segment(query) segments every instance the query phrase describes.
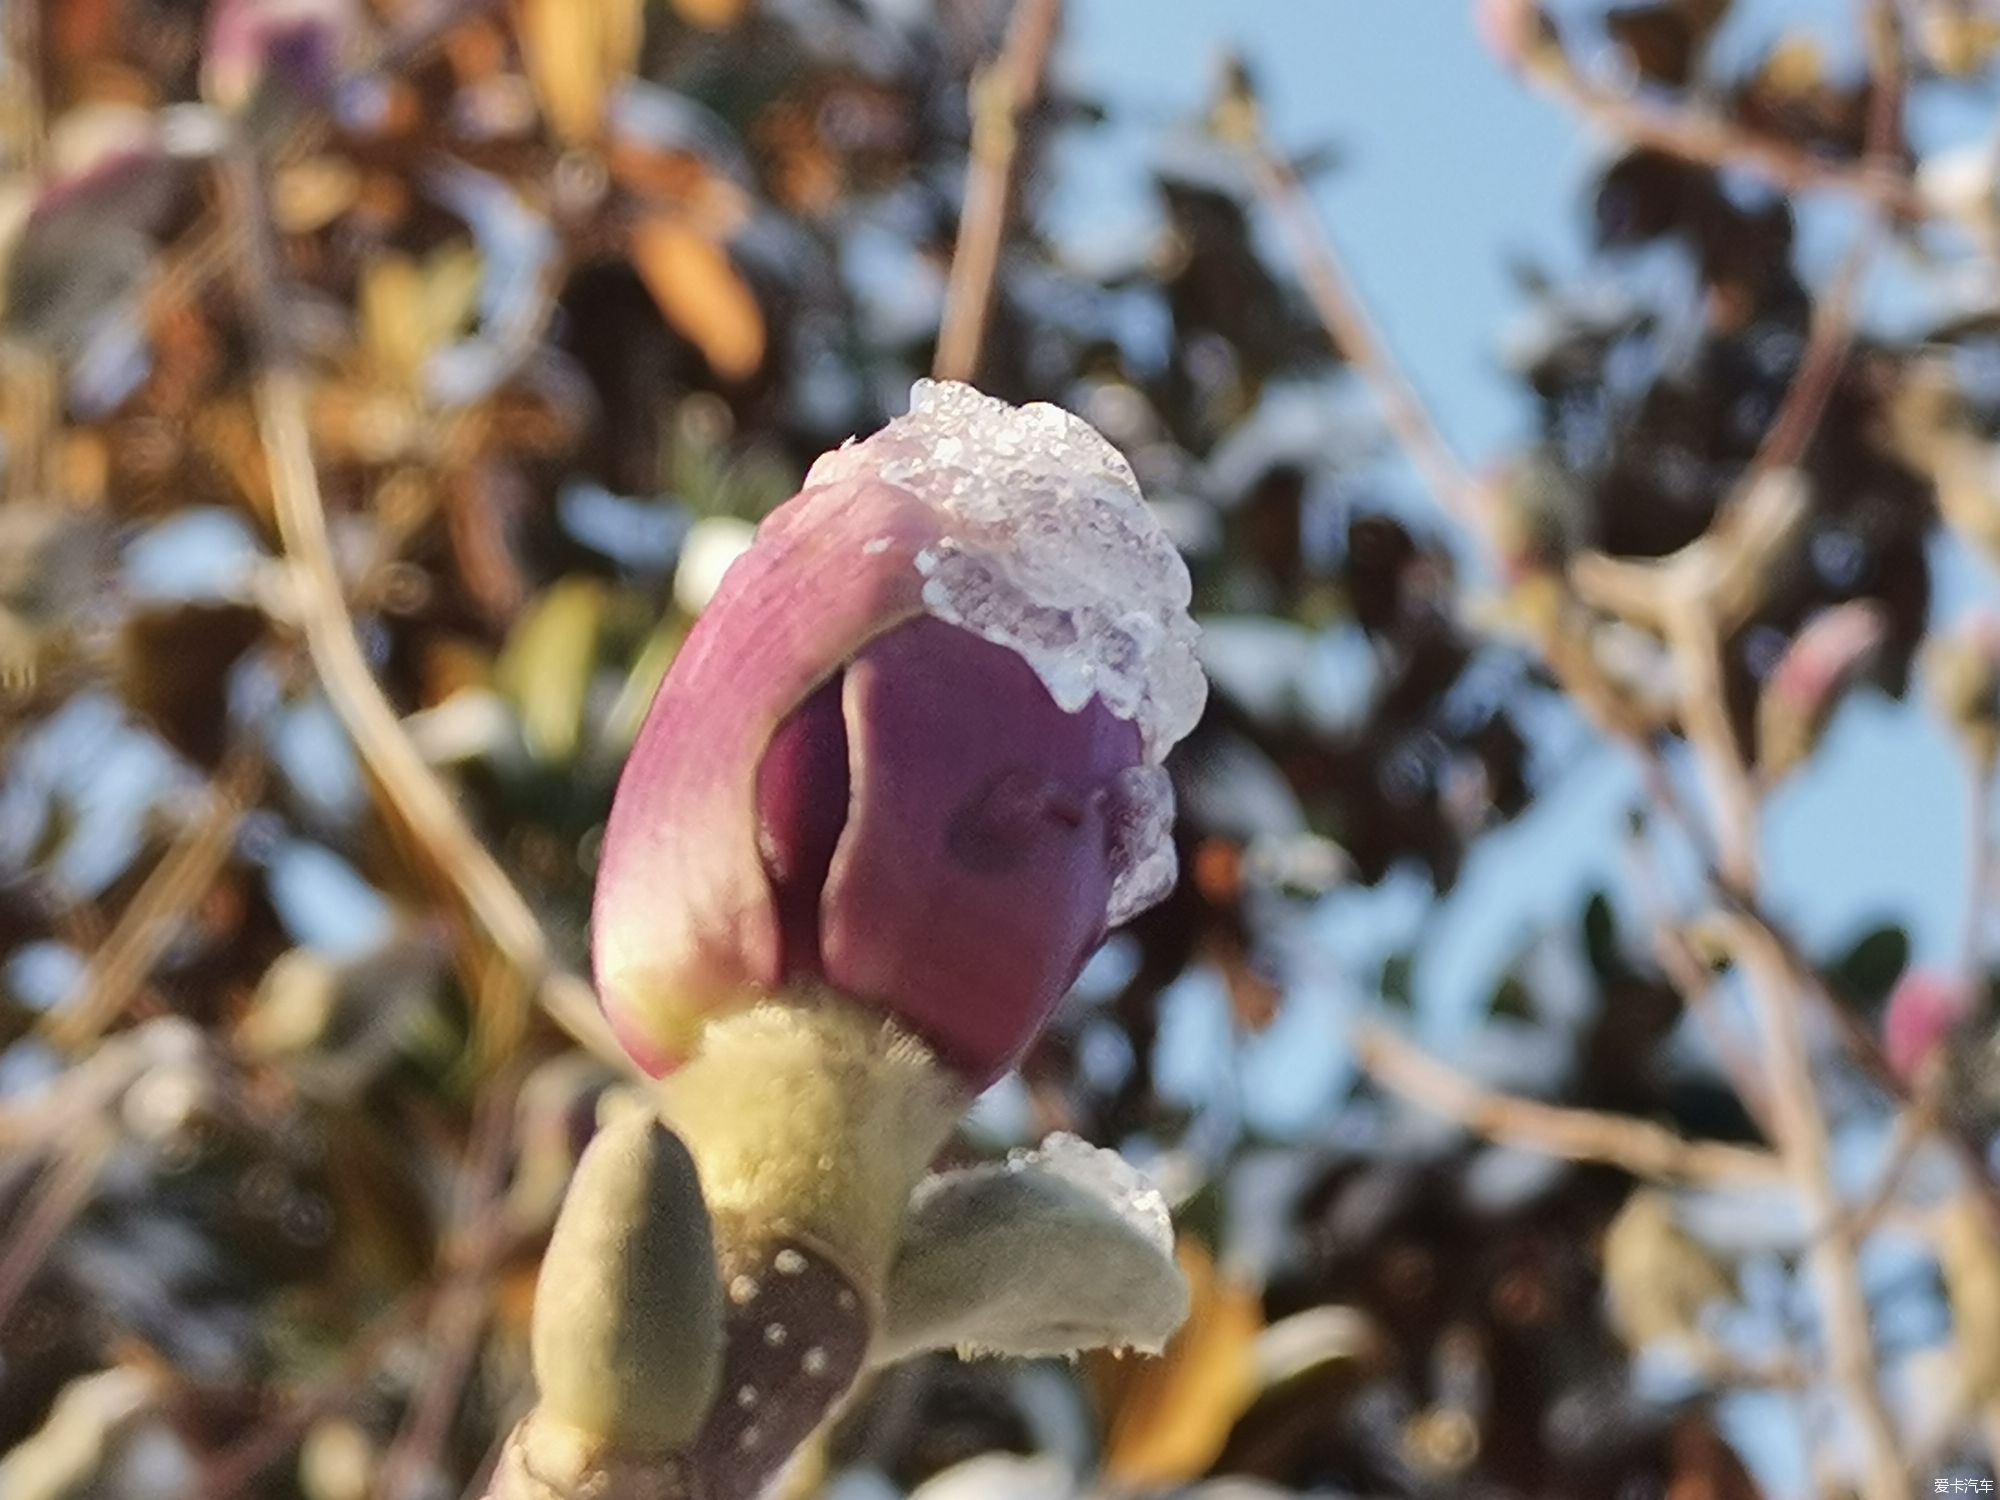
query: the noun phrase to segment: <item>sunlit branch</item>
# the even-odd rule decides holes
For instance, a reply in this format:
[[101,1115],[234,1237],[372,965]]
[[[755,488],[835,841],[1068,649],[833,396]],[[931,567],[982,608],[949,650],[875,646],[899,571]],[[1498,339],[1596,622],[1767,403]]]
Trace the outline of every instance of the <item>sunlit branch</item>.
[[1318,218],[1295,170],[1259,134],[1245,143],[1257,192],[1289,241],[1309,298],[1334,348],[1375,395],[1387,426],[1442,509],[1490,550],[1496,537],[1492,502],[1487,490],[1461,464],[1422,400],[1382,338],[1357,293],[1335,245]]
[[938,378],[976,383],[989,325],[997,299],[1000,261],[1019,188],[1019,148],[1028,120],[1042,96],[1049,54],[1061,15],[1061,0],[1017,0],[1002,52],[991,67],[974,81],[971,103],[971,147],[957,241],[949,276],[932,373]]
[[87,964],[76,1004],[51,1010],[38,1028],[53,1046],[72,1052],[88,1046],[123,1013],[176,936],[178,925],[212,888],[228,860],[237,830],[254,806],[265,775],[261,757],[241,749],[230,755],[209,789],[208,805],[159,861]]
[[258,161],[239,149],[224,159],[220,180],[240,254],[244,301],[259,349],[252,384],[259,431],[265,449],[279,531],[292,568],[298,613],[309,654],[328,700],[390,807],[429,856],[519,981],[574,1040],[622,1071],[631,1067],[593,1003],[588,986],[556,966],[540,923],[512,882],[477,837],[440,781],[410,740],[362,653],[335,563],[309,433],[305,382],[288,348],[275,257]]
[[1566,1160],[1611,1165],[1646,1180],[1690,1185],[1771,1188],[1785,1183],[1785,1168],[1778,1158],[1762,1150],[1723,1143],[1690,1141],[1659,1125],[1619,1114],[1556,1106],[1495,1091],[1431,1056],[1378,1023],[1361,1022],[1353,1030],[1355,1056],[1371,1076],[1401,1096],[1497,1143]]

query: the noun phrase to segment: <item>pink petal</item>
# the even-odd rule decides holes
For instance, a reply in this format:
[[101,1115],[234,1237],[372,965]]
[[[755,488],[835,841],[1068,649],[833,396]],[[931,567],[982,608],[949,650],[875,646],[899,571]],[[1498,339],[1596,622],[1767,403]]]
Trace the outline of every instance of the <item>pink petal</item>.
[[760,764],[780,724],[869,640],[921,612],[916,554],[939,538],[934,511],[884,482],[859,481],[807,490],[766,518],[751,549],[731,568],[660,689],[621,778],[606,830],[593,914],[594,968],[603,1004],[637,1060],[660,1072],[688,1054],[707,1014],[749,1001],[780,978],[781,949],[769,880],[759,851],[756,793]]

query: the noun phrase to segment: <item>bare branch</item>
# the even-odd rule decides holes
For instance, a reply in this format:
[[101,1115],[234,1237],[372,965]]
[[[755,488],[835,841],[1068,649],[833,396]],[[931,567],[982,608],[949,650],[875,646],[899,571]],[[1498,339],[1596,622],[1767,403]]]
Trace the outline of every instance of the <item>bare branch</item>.
[[[1905,1465],[1895,1425],[1879,1383],[1879,1363],[1858,1261],[1858,1243],[1833,1178],[1830,1136],[1814,1073],[1801,1012],[1799,974],[1767,925],[1734,922],[1735,948],[1764,1040],[1767,1096],[1777,1143],[1803,1203],[1815,1222],[1827,1226],[1810,1256],[1832,1378],[1861,1434],[1864,1494],[1871,1500],[1894,1500],[1907,1494]],[[1740,569],[1687,570],[1667,601],[1663,630],[1679,675],[1683,728],[1712,794],[1721,883],[1725,891],[1753,893],[1758,884],[1758,791],[1730,719],[1722,673],[1724,612],[1737,617],[1746,606],[1746,580]],[[1764,444],[1718,526],[1741,514],[1772,475],[1795,468],[1818,428],[1852,343],[1854,307],[1879,228],[1872,215],[1834,287],[1820,299],[1798,374]],[[1868,154],[1871,162],[1885,162],[1900,129],[1901,50],[1890,44],[1878,55],[1878,99],[1870,120]]]
[[1336,247],[1318,219],[1298,173],[1255,132],[1245,144],[1258,193],[1290,243],[1309,297],[1336,351],[1373,391],[1389,428],[1444,511],[1490,550],[1495,540],[1496,524],[1490,494],[1459,462],[1434,419],[1379,334],[1354,288]]
[[1354,1028],[1353,1043],[1358,1061],[1374,1078],[1412,1102],[1441,1115],[1494,1142],[1568,1160],[1614,1166],[1646,1180],[1707,1186],[1772,1188],[1785,1182],[1784,1165],[1768,1152],[1730,1144],[1690,1141],[1660,1126],[1623,1115],[1556,1106],[1499,1092],[1471,1079],[1375,1022],[1360,1022]]
[[6,1320],[63,1234],[87,1206],[120,1136],[115,1116],[82,1120],[78,1130],[64,1137],[53,1159],[45,1164],[30,1205],[9,1224],[4,1255],[0,1255],[0,1323]]
[[1017,0],[1002,53],[990,68],[975,80],[972,91],[971,148],[957,242],[950,274],[932,371],[939,379],[975,381],[997,292],[999,266],[1009,220],[1019,194],[1017,167],[1021,134],[1043,91],[1048,56],[1061,16],[1061,0]]
[[244,299],[259,348],[252,395],[269,468],[279,532],[290,560],[306,647],[331,705],[390,805],[454,889],[487,939],[558,1024],[587,1049],[623,1070],[631,1067],[581,981],[561,973],[552,959],[545,934],[523,897],[479,840],[436,775],[415,748],[368,666],[360,647],[335,563],[309,434],[305,383],[287,348],[275,260],[258,161],[241,149],[224,158],[221,184],[240,253]]
[[1613,138],[1717,170],[1749,171],[1788,193],[1832,192],[1902,216],[1917,217],[1924,211],[1913,182],[1893,166],[1825,159],[1792,142],[1755,132],[1724,118],[1639,100],[1586,79],[1565,58],[1550,66],[1529,70],[1529,76],[1549,95]]
[[466,1167],[444,1252],[444,1281],[429,1311],[424,1340],[428,1363],[419,1391],[383,1461],[377,1489],[383,1500],[398,1500],[425,1492],[430,1472],[447,1443],[492,1307],[492,1279],[502,1242],[484,1226],[502,1220],[497,1201],[504,1186],[513,1142],[518,1070],[509,1070],[509,1077],[483,1091],[476,1110]]
[[38,1028],[49,1043],[70,1053],[88,1046],[124,1012],[174,938],[179,921],[208,893],[225,865],[244,817],[254,806],[265,775],[261,757],[241,749],[231,754],[212,783],[208,807],[188,826],[154,868],[88,963],[77,1004],[50,1011]]

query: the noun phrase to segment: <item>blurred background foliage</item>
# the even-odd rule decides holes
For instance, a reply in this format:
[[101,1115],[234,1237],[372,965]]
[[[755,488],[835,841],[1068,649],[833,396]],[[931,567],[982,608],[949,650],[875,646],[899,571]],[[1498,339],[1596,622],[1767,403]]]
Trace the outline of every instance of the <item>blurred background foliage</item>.
[[[1711,48],[1746,0],[1469,8],[1500,68],[1606,137],[1571,275],[1522,264],[1511,361],[1527,437],[1490,473],[1460,471],[1354,306],[1303,195],[1335,155],[1265,138],[1252,58],[1223,69],[1206,116],[1159,124],[1151,242],[1085,265],[1046,231],[1047,195],[1108,108],[1052,75],[993,126],[1011,7],[991,0],[8,0],[0,460],[0,1496],[361,1498],[470,1495],[526,1397],[525,1312],[555,1204],[615,1071],[529,1005],[581,959],[594,850],[620,760],[679,641],[757,518],[791,493],[813,455],[894,415],[934,360],[969,178],[1011,152],[1016,178],[973,377],[994,395],[1067,404],[1123,449],[1192,568],[1216,692],[1175,762],[1183,875],[1171,899],[1113,938],[1024,1070],[982,1102],[952,1150],[969,1158],[1067,1128],[1127,1150],[1169,1189],[1197,1311],[1164,1360],[1033,1365],[926,1360],[881,1378],[807,1457],[794,1493],[949,1500],[1112,1494],[1649,1497],[1888,1493],[1876,1409],[1910,1490],[1991,1473],[2000,1432],[2000,1277],[1986,1169],[2000,1091],[1987,1008],[1986,790],[2000,724],[2000,627],[1937,618],[1938,558],[1991,581],[2000,535],[1992,443],[2000,432],[2000,183],[1990,151],[1920,160],[1901,126],[1909,99],[1948,89],[1991,101],[2000,15],[1983,0],[1864,5],[1852,67],[1788,35],[1748,60]],[[1761,907],[1747,809],[1810,760],[1849,694],[1890,695],[1952,726],[1971,790],[1963,965],[1916,973],[1898,920],[1806,952]],[[1630,877],[1515,942],[1481,1015],[1442,1024],[1419,1004],[1425,943],[1473,851],[1537,807],[1599,742],[1637,767],[1618,830]],[[337,600],[413,757],[359,756],[310,632],[327,600],[288,520],[275,365],[295,369]],[[1356,1058],[1280,1123],[1258,1110],[1240,1053],[1266,1037]],[[1939,317],[1856,328],[1856,284],[1876,260],[1951,289]],[[1377,889],[1416,887],[1421,913],[1404,940],[1345,952],[1330,934]],[[1794,209],[1811,198],[1859,209],[1848,261],[1809,274]],[[535,936],[501,932],[468,851],[484,846],[535,917]],[[410,776],[442,779],[478,844],[439,846]],[[1755,1000],[1799,1028],[1804,1082]],[[1334,1034],[1283,1024],[1332,1005]]]

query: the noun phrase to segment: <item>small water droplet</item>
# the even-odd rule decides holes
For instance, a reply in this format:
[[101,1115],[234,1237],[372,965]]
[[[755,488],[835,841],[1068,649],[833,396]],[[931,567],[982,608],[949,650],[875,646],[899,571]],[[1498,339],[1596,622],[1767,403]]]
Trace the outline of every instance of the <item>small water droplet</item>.
[[746,1384],[739,1387],[735,1394],[735,1401],[738,1408],[747,1410],[755,1406],[758,1400],[758,1392],[754,1386]]
[[777,1347],[783,1345],[788,1337],[788,1331],[783,1323],[773,1322],[765,1325],[763,1332],[764,1341],[768,1346]]
[[758,1446],[762,1439],[761,1430],[754,1424],[743,1429],[738,1439],[739,1450],[748,1451]]
[[787,1248],[777,1252],[773,1259],[773,1267],[779,1274],[788,1276],[801,1274],[806,1268],[807,1263],[804,1256],[798,1251]]
[[825,1350],[817,1345],[805,1350],[801,1360],[802,1370],[809,1376],[818,1376],[824,1373],[828,1366],[829,1360]]
[[729,1299],[737,1305],[744,1305],[754,1300],[758,1296],[760,1288],[755,1278],[748,1275],[737,1275],[731,1281],[729,1287]]
[[843,1289],[836,1294],[836,1306],[843,1312],[855,1310],[858,1304],[855,1294],[851,1290]]

